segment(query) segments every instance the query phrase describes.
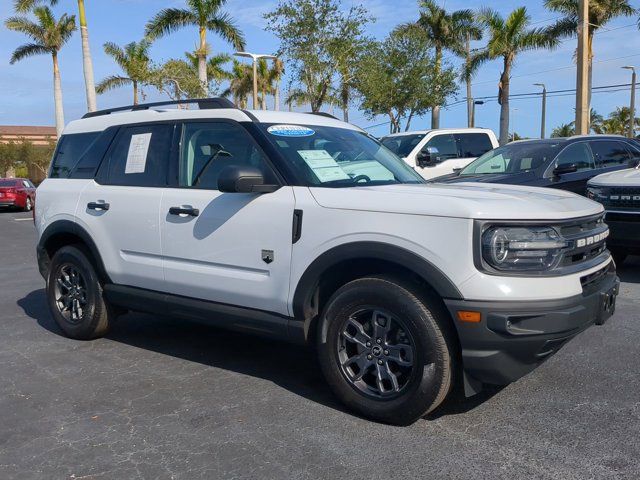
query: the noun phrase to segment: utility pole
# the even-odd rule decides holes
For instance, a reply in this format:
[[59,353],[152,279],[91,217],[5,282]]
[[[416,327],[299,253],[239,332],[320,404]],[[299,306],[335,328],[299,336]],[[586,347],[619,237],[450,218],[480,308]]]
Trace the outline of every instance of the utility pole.
[[631,66],[624,66],[623,69],[631,70],[632,72],[631,90],[630,109],[629,137],[634,139],[635,135],[635,107],[636,85],[637,81],[635,67]]
[[546,134],[546,108],[547,92],[545,84],[539,83],[535,83],[534,86],[540,86],[543,88],[542,95],[542,100],[541,123],[541,139],[544,139]]
[[584,135],[588,134],[590,129],[589,122],[590,118],[589,99],[588,68],[588,44],[589,22],[589,0],[579,0],[579,9],[578,13],[579,19],[577,32],[578,36],[577,61],[576,100],[576,117],[575,126],[576,134],[580,135]]

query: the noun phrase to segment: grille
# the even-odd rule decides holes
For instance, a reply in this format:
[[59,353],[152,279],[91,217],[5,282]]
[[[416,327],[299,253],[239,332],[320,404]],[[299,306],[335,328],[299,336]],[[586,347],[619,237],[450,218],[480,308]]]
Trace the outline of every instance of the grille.
[[605,207],[613,209],[627,210],[633,210],[640,209],[640,188],[636,187],[612,187],[603,190],[598,199]]
[[579,220],[558,226],[558,230],[561,235],[568,243],[559,266],[562,267],[578,265],[597,257],[606,250],[605,240],[608,235],[608,226],[603,222],[604,215]]
[[597,271],[585,276],[580,279],[583,290],[597,283],[604,277],[607,275],[612,267],[612,264],[610,264]]

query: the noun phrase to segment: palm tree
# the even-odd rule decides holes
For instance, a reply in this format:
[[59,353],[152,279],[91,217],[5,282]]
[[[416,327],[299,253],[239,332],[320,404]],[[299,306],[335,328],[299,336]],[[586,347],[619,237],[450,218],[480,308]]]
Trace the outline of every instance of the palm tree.
[[[90,50],[89,39],[84,2],[84,0],[77,0],[78,6],[78,12],[81,36],[83,60],[83,67],[85,82],[85,86],[87,105],[88,111],[95,111],[97,107],[96,100],[96,92],[95,88],[92,61]],[[25,13],[29,11],[37,5],[44,2],[44,0],[15,0],[15,11]],[[59,0],[46,0],[52,6],[55,6]]]
[[[630,5],[628,0],[590,0],[589,5],[588,59],[588,85],[589,105],[591,98],[591,94],[594,52],[593,47],[593,41],[595,32],[614,19],[623,16],[628,17],[636,14],[637,10]],[[577,35],[579,19],[579,0],[545,0],[544,6],[548,9],[559,13],[565,15],[548,29],[553,36],[570,37]]]
[[[207,78],[209,82],[213,81],[218,84],[231,78],[231,73],[223,67],[225,64],[231,61],[231,56],[225,53],[221,53],[209,57],[207,61]],[[186,52],[185,56],[197,75],[198,71],[199,58],[198,57],[197,52]]]
[[571,122],[567,124],[562,124],[554,129],[551,134],[551,138],[564,138],[574,136],[575,132],[574,122]]
[[253,89],[253,76],[252,67],[246,63],[240,62],[234,59],[230,78],[229,87],[221,94],[225,97],[231,95],[235,104],[242,109],[247,109],[247,98]]
[[272,84],[274,99],[274,110],[278,111],[280,108],[280,84],[282,77],[284,74],[284,63],[281,59],[277,58],[273,60],[273,64],[269,72],[270,82]]
[[[629,107],[617,107],[615,111],[609,114],[609,117],[603,121],[603,129],[605,134],[622,135],[626,136],[628,133],[631,116]],[[634,122],[636,130],[640,125],[640,118],[635,118]]]
[[[447,49],[459,55],[463,54],[467,36],[472,34],[470,27],[474,22],[475,17],[472,10],[466,9],[449,13],[434,0],[421,0],[420,5],[420,17],[416,23],[427,35],[433,44],[435,51],[435,75],[439,74],[442,68],[443,58],[443,51]],[[440,120],[440,106],[435,106],[432,110],[431,128],[439,128]]]
[[126,76],[118,75],[112,75],[102,80],[96,87],[97,92],[101,94],[109,90],[127,85],[133,85],[133,105],[138,104],[138,98],[139,86],[149,80],[151,75],[149,54],[150,44],[149,40],[144,39],[139,42],[132,42],[126,45],[122,48],[114,43],[108,42],[104,44],[104,50],[107,55],[111,56],[124,72]]
[[596,134],[604,134],[604,128],[603,124],[604,120],[603,116],[597,113],[594,109],[590,109],[590,125],[591,131]]
[[23,33],[30,38],[33,42],[20,45],[13,53],[10,60],[11,65],[30,56],[42,54],[51,54],[53,66],[55,114],[57,136],[60,137],[64,128],[64,117],[61,80],[58,59],[59,51],[70,38],[76,29],[75,16],[63,14],[57,21],[48,7],[37,7],[33,9],[36,20],[36,23],[25,17],[15,16],[6,20],[5,25],[8,29]]
[[186,0],[187,9],[170,8],[164,9],[157,13],[155,17],[149,21],[146,27],[146,34],[151,40],[166,35],[186,26],[196,26],[199,30],[199,47],[195,52],[198,58],[198,74],[205,96],[208,84],[207,63],[208,46],[206,40],[207,31],[212,31],[239,50],[243,49],[245,44],[244,36],[227,13],[220,11],[226,0]]
[[483,9],[480,14],[480,20],[487,28],[490,37],[486,48],[474,56],[471,62],[471,70],[475,69],[478,65],[490,60],[501,58],[503,62],[503,69],[500,79],[498,101],[501,106],[500,123],[500,145],[507,144],[509,137],[509,99],[511,71],[517,55],[526,51],[543,48],[554,48],[558,42],[557,38],[549,34],[546,30],[537,28],[529,28],[531,19],[527,12],[526,7],[520,7],[510,13],[505,19],[496,11],[489,9]]
[[482,39],[483,35],[483,30],[481,25],[475,18],[471,18],[471,21],[463,23],[460,33],[465,37],[464,62],[462,69],[462,79],[466,84],[468,127],[474,126],[475,120],[473,117],[474,111],[472,88],[472,80],[477,70],[477,66],[472,70],[472,60],[471,41],[478,41]]

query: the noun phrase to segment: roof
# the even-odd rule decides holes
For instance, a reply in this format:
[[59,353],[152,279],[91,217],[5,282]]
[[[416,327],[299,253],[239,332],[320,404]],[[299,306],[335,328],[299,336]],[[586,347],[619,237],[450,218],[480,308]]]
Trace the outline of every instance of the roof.
[[56,136],[56,128],[47,126],[0,126],[0,135],[5,136]]
[[69,123],[63,133],[68,134],[98,131],[104,130],[110,126],[168,120],[201,119],[228,119],[243,122],[257,121],[263,123],[280,123],[325,126],[329,126],[359,130],[356,126],[322,115],[293,112],[253,110],[242,110],[234,108],[198,109],[192,109],[162,108],[120,112],[116,112],[105,115],[91,117],[73,121]]
[[411,135],[424,135],[428,134],[432,132],[440,132],[445,133],[449,132],[451,133],[484,132],[490,131],[490,129],[479,127],[462,127],[458,128],[443,128],[422,130],[418,130],[402,132],[385,135],[382,137],[384,138]]
[[533,143],[544,144],[549,144],[570,143],[582,140],[624,140],[631,141],[632,139],[619,135],[594,134],[592,135],[579,135],[568,137],[555,137],[543,139],[524,139],[511,142],[506,145],[515,144],[529,144]]

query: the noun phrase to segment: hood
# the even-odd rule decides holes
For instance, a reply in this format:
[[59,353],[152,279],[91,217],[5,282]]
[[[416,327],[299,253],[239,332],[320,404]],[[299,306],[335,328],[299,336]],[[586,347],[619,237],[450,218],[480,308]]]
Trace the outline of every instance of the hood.
[[532,181],[536,179],[535,173],[531,171],[519,173],[499,173],[470,175],[461,175],[455,173],[433,179],[432,181],[440,183],[478,182],[485,183],[505,183],[521,185]]
[[598,214],[603,211],[603,206],[576,194],[560,190],[510,185],[460,183],[458,184],[440,184],[396,185],[344,188],[309,188],[319,205],[328,208],[418,215],[439,216],[476,219],[513,220],[557,220],[581,217]]
[[640,187],[640,169],[636,168],[628,169],[611,172],[599,175],[591,179],[588,183],[589,185],[600,186]]

